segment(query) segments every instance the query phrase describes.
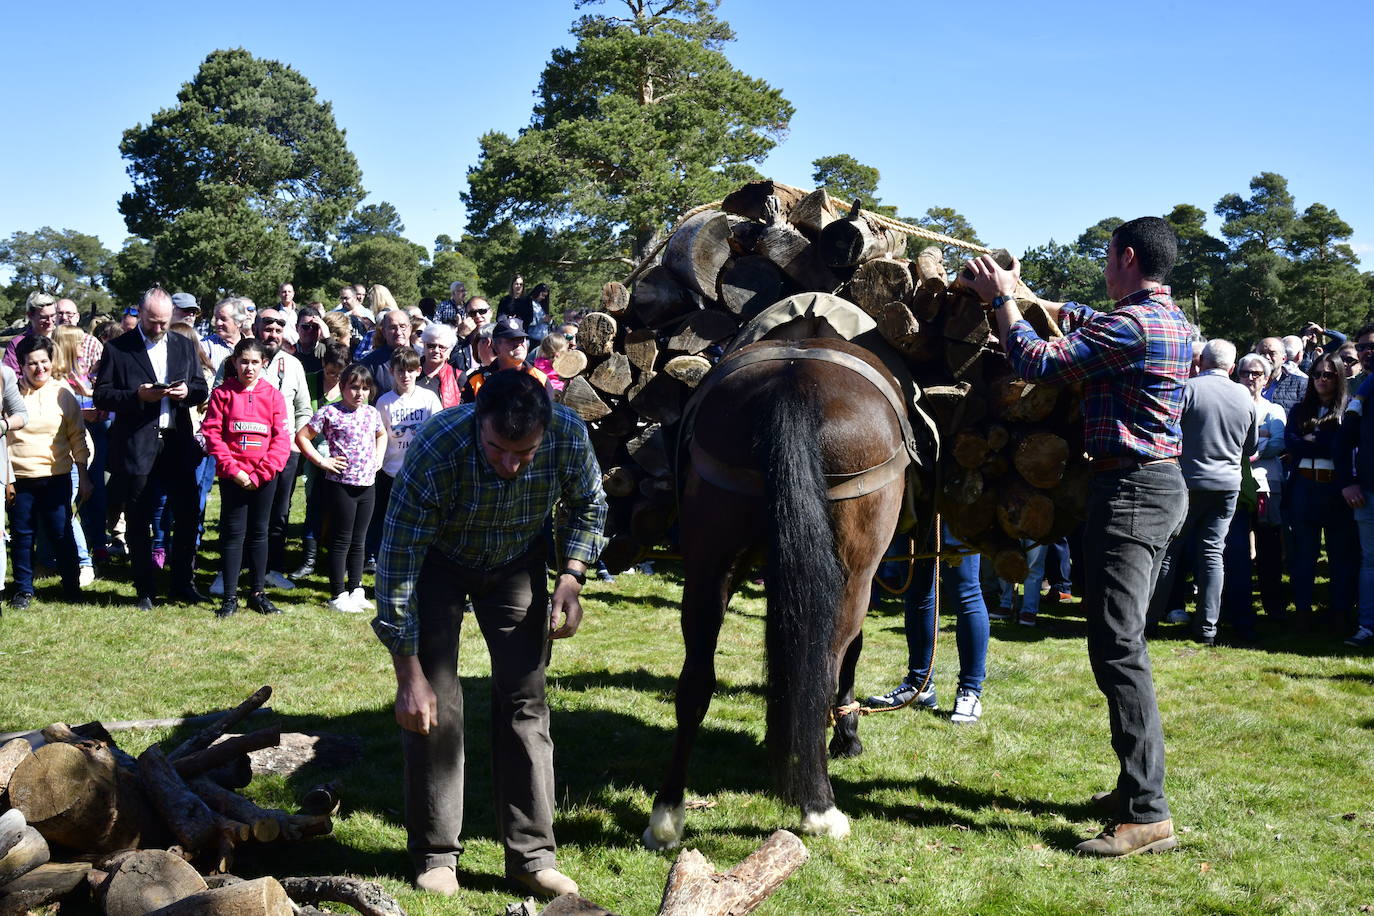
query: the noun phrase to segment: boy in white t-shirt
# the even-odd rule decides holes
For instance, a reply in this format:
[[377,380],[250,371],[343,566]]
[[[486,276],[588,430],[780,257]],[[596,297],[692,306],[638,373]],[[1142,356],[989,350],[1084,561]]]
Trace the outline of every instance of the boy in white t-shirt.
[[415,350],[407,345],[396,348],[389,364],[392,380],[392,390],[381,396],[376,405],[382,416],[387,435],[386,451],[376,481],[376,504],[369,529],[366,550],[368,558],[374,558],[379,547],[386,509],[393,483],[402,466],[407,448],[424,422],[444,408],[436,393],[418,385],[421,361]]

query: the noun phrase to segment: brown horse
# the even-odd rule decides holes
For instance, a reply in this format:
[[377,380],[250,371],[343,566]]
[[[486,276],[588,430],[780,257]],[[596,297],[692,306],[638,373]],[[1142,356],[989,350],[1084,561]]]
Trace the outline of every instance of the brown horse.
[[[681,504],[681,544],[685,568],[681,623],[687,650],[676,693],[677,732],[671,760],[643,838],[649,848],[672,848],[682,838],[688,757],[716,685],[714,654],[729,596],[761,555],[766,558],[767,748],[785,800],[800,805],[803,832],[842,838],[849,833],[848,818],[836,808],[826,760],[825,735],[834,705],[850,703],[871,581],[898,522],[903,503],[903,472],[915,447],[895,380],[872,353],[838,339],[762,340],[728,355],[707,377],[694,400],[696,412]],[[856,715],[839,718],[829,752],[836,757],[861,754]]]

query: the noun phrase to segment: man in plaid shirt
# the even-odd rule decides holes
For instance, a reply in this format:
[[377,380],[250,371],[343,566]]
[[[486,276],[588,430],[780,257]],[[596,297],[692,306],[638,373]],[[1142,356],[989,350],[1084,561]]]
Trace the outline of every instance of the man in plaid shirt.
[[1004,271],[988,255],[968,263],[976,291],[993,306],[1001,338],[1014,368],[1027,380],[1057,383],[1084,382],[1085,439],[1093,470],[1085,527],[1085,568],[1089,658],[1099,687],[1107,699],[1113,747],[1121,763],[1116,789],[1092,797],[1113,818],[1102,834],[1077,846],[1079,853],[1104,857],[1170,850],[1178,846],[1163,789],[1164,744],[1144,634],[1147,608],[1164,550],[1184,521],[1189,499],[1177,460],[1181,450],[1180,417],[1191,361],[1191,329],[1163,282],[1177,257],[1177,238],[1164,219],[1144,217],[1123,224],[1113,233],[1106,257],[1105,279],[1117,306],[1106,314],[1078,304],[1040,304],[1068,336],[1043,341],[1022,317],[1014,297],[1020,265]]
[[[492,670],[492,751],[497,821],[504,842],[506,874],[527,890],[546,897],[577,891],[577,885],[556,869],[553,830],[554,774],[544,676],[551,640],[574,636],[583,617],[579,597],[587,568],[601,554],[607,508],[598,465],[584,424],[571,409],[551,403],[542,384],[520,371],[492,374],[473,403],[443,411],[426,422],[409,447],[386,513],[378,562],[375,632],[391,653],[397,680],[396,716],[403,730],[405,821],[419,889],[444,894],[455,894],[463,810],[463,704],[456,666],[461,619],[469,599],[489,650]],[[566,519],[558,534],[564,562],[549,603],[545,567],[545,528],[556,502]]]

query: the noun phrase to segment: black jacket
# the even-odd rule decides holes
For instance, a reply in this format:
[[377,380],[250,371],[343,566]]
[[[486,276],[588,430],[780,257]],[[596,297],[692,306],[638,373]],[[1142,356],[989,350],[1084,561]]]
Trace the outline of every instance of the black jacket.
[[[161,401],[145,402],[137,397],[139,385],[157,382],[140,329],[136,328],[110,341],[105,348],[94,390],[94,405],[114,414],[109,436],[110,448],[107,467],[111,472],[140,476],[150,474],[157,455],[157,430]],[[170,332],[166,334],[168,381],[185,381],[189,394],[181,401],[168,400],[171,416],[171,439],[167,445],[180,451],[185,458],[188,476],[194,474],[193,463],[200,460],[201,452],[195,440],[190,408],[204,403],[208,397],[208,387],[197,358],[197,345],[181,335]]]

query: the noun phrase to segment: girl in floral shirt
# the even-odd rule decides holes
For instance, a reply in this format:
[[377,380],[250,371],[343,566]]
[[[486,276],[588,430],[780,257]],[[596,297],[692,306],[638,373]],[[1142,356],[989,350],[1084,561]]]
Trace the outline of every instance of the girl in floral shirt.
[[[366,534],[375,505],[375,480],[386,445],[386,433],[381,414],[368,403],[374,384],[370,371],[356,362],[345,369],[339,381],[341,402],[321,407],[306,425],[297,432],[296,441],[302,454],[325,473],[319,485],[328,537],[331,609],[348,613],[373,612],[361,584]],[[329,456],[322,455],[310,440],[322,435],[328,446]]]

